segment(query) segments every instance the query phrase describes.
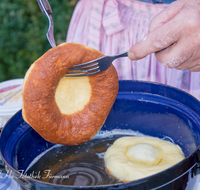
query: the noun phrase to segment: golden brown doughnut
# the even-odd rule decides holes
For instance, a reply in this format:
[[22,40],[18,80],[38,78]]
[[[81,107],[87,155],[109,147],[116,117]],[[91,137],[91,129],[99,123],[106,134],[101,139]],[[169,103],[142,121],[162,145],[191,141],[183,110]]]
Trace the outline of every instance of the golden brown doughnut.
[[74,43],[64,43],[49,50],[31,65],[25,76],[22,95],[23,100],[22,113],[24,120],[45,139],[53,143],[69,145],[77,145],[88,141],[93,138],[103,125],[116,98],[118,91],[118,76],[113,64],[105,71],[95,75],[84,77],[64,77],[70,67],[74,65],[89,61],[103,56],[103,54],[97,50],[90,48],[86,46]]

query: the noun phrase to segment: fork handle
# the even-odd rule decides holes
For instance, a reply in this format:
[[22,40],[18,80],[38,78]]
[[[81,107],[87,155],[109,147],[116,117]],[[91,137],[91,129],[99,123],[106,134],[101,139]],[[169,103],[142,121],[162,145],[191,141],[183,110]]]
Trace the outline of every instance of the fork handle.
[[46,15],[46,12],[51,15],[53,13],[49,3],[48,0],[37,0],[39,6],[42,12]]
[[114,56],[114,59],[122,57],[127,57],[128,56],[128,52],[125,52]]

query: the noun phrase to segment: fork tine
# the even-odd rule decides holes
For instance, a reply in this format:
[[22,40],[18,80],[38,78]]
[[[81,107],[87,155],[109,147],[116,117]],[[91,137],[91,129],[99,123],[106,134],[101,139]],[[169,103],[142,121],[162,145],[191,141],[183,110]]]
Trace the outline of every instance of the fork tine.
[[86,66],[87,66],[93,63],[97,62],[105,57],[104,55],[103,57],[101,57],[97,59],[87,62],[76,65],[72,66],[71,68],[79,67]]
[[[68,71],[76,70],[89,69],[94,67],[97,68],[99,68],[98,63],[97,61],[95,64],[87,65],[89,66],[85,65],[87,66],[81,66],[79,69],[80,63],[77,67],[73,68],[75,67],[71,67]],[[96,66],[97,67],[95,67],[95,66]]]
[[99,66],[97,66],[97,67],[85,70],[80,69],[82,68],[78,69],[68,70],[68,74],[79,73],[84,73],[94,71],[99,69]]
[[96,74],[100,72],[100,70],[97,70],[97,71],[86,73],[79,74],[77,71],[77,74],[73,73],[75,74],[68,73],[64,76],[67,77],[79,77],[88,76]]

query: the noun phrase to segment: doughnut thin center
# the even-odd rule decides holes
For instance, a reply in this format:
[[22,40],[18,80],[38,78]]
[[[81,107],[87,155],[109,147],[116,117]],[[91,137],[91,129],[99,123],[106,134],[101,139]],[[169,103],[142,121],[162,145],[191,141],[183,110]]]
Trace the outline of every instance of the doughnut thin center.
[[65,77],[61,79],[56,90],[55,97],[56,102],[62,114],[66,114],[67,115],[72,114],[83,109],[84,109],[85,105],[87,105],[90,99],[91,95],[91,88],[88,77]]
[[158,157],[159,155],[159,150],[154,146],[150,144],[144,143],[140,143],[129,147],[126,153],[126,158],[127,156],[128,160],[141,164],[148,165],[155,165]]

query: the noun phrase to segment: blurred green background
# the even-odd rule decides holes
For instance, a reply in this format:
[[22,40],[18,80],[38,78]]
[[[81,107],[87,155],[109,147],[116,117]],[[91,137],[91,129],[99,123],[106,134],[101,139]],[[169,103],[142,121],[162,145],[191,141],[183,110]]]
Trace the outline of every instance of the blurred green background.
[[[37,59],[49,49],[52,48],[51,47],[46,37],[46,33],[48,29],[48,19],[40,10],[36,0],[1,0],[0,3],[0,82],[11,79],[19,78],[23,78],[27,70],[33,62]],[[57,45],[65,41],[69,24],[73,11],[78,0],[49,0],[49,4],[50,4],[53,12],[52,16],[54,21],[54,34],[55,40]]]

